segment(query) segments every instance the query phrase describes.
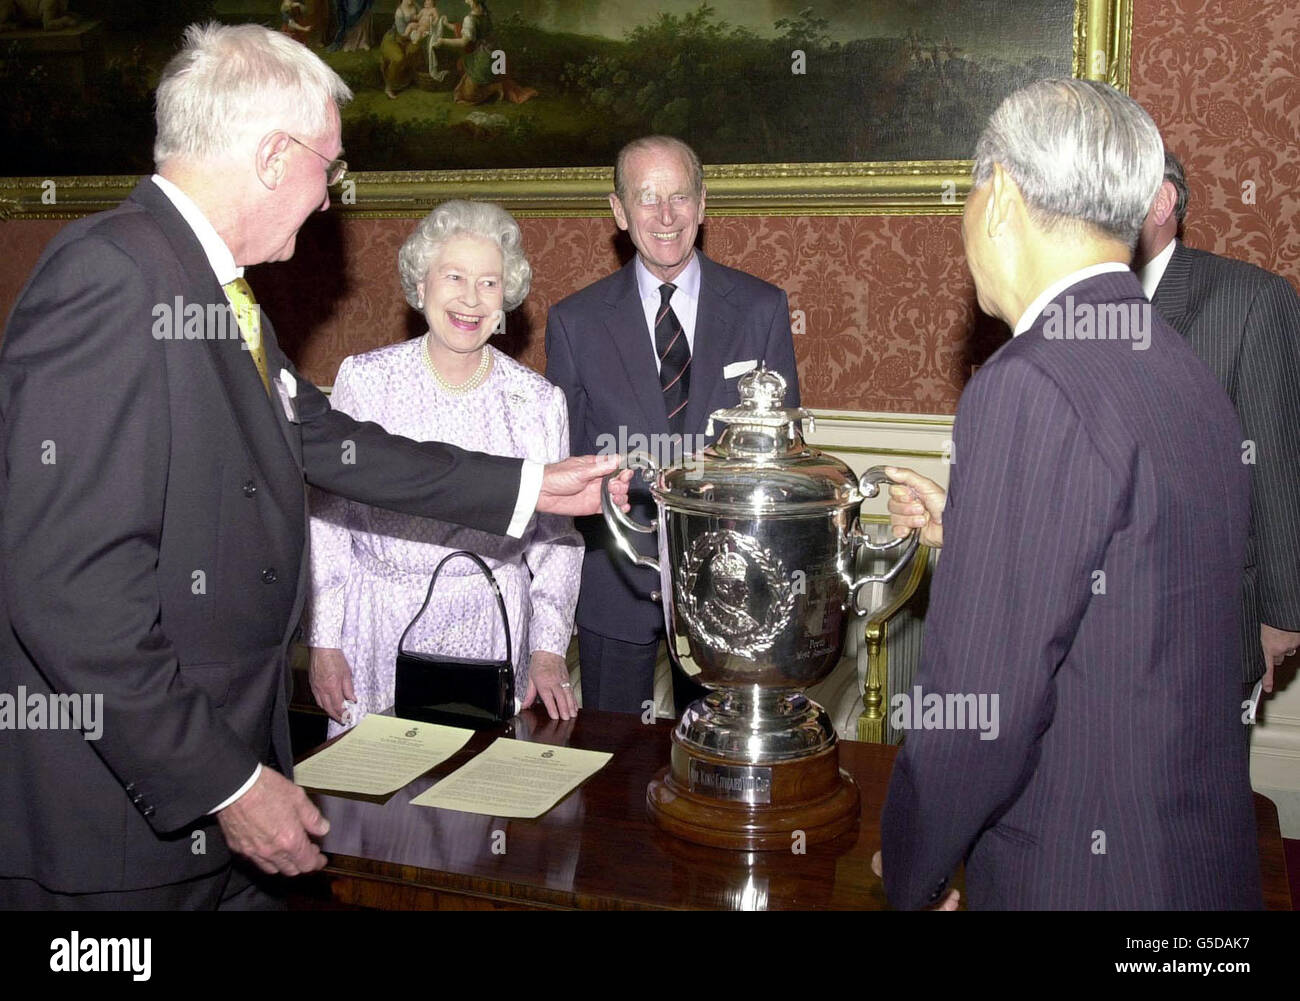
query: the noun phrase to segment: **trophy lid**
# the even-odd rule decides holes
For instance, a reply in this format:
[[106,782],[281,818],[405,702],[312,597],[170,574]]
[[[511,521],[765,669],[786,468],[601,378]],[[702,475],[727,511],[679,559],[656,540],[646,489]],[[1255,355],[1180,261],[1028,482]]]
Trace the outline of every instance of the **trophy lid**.
[[715,420],[728,425],[715,443],[660,474],[651,492],[668,506],[725,516],[800,515],[862,503],[856,476],[845,463],[805,443],[798,423],[805,419],[812,430],[815,416],[808,409],[783,407],[787,384],[781,373],[760,367],[741,377],[739,384],[740,406],[717,410],[709,418],[708,433],[712,433]]

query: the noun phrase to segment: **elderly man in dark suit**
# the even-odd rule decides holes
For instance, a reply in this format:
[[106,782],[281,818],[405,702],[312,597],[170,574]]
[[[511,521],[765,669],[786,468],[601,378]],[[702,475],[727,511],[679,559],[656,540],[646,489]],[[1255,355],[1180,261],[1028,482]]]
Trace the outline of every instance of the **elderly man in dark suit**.
[[46,249],[11,314],[0,355],[0,690],[38,707],[83,694],[97,698],[103,713],[92,728],[48,728],[0,727],[0,907],[113,909],[243,907],[263,904],[252,867],[232,869],[233,852],[267,873],[298,874],[325,864],[314,841],[328,826],[291,776],[286,658],[305,595],[306,482],[372,504],[513,536],[521,533],[534,509],[573,514],[597,509],[598,477],[616,464],[591,458],[545,467],[399,438],[330,410],[326,397],[295,373],[241,275],[245,266],[291,257],[300,225],[330,204],[327,186],[342,176],[339,105],[351,95],[341,80],[304,47],[263,27],[194,26],[158,85],[156,175],[142,182],[120,208],[67,226]]
[[1176,238],[1186,216],[1188,193],[1183,166],[1176,156],[1166,151],[1164,181],[1144,224],[1134,261],[1145,292],[1158,312],[1185,337],[1196,354],[1210,367],[1235,405],[1250,450],[1244,456],[1251,474],[1251,525],[1242,595],[1241,654],[1243,683],[1250,687],[1263,678],[1263,691],[1272,692],[1274,668],[1300,648],[1300,298],[1286,279],[1244,262],[1189,248]]
[[[800,406],[787,296],[781,290],[748,274],[717,264],[694,247],[705,212],[706,192],[699,157],[683,142],[667,136],[649,136],[629,143],[617,157],[610,203],[618,227],[628,232],[638,253],[623,269],[573,294],[551,308],[547,326],[547,377],[565,391],[569,405],[571,444],[577,455],[649,446],[660,463],[697,451],[711,440],[705,429],[713,410],[739,405],[738,377],[758,365],[779,371],[787,382],[786,407]],[[653,677],[659,642],[664,632],[663,609],[650,595],[660,587],[653,571],[632,566],[617,551],[602,519],[579,520],[587,545],[577,614],[584,707],[638,713],[653,696]],[[674,695],[678,713],[703,690],[674,668]],[[634,514],[643,522],[656,516],[649,493],[634,491]],[[675,447],[652,447],[671,439]]]
[[[935,577],[917,682],[932,713],[904,738],[882,817],[882,873],[890,901],[908,909],[948,902],[947,880],[964,860],[970,904],[982,908],[1176,909],[1259,908],[1262,900],[1245,744],[1241,740],[1236,640],[1249,499],[1241,429],[1227,395],[1181,336],[1151,308],[1128,262],[1161,180],[1164,150],[1153,122],[1133,100],[1102,83],[1048,79],[1015,92],[998,108],[979,141],[962,234],[981,309],[1009,323],[1015,334],[972,379],[958,407],[949,493],[903,470],[897,477],[915,491],[920,512],[897,503],[901,526],[923,527],[926,541],[945,544]],[[992,706],[996,727],[977,729],[947,708],[971,695]]]

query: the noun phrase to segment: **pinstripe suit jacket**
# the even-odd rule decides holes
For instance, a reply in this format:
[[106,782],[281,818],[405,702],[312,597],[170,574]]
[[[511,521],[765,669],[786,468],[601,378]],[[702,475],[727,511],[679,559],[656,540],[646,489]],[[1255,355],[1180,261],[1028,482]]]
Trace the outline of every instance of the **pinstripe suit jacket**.
[[1240,459],[1241,428],[1226,395],[1184,340],[1148,306],[1135,274],[1114,272],[1078,282],[1054,301],[1147,307],[1151,342],[1047,339],[1043,321],[1002,347],[972,380],[961,399],[954,429],[955,450],[944,522],[945,545],[934,578],[917,683],[925,693],[998,696],[998,736],[984,740],[977,729],[913,729],[905,735],[882,817],[884,886],[895,907],[926,907],[964,858],[970,906],[982,908],[1249,908],[1262,906],[1236,653],[1240,572],[1245,560],[1249,476]]
[[1152,303],[1212,370],[1236,407],[1246,439],[1255,443],[1255,462],[1251,466],[1251,525],[1242,595],[1241,650],[1244,682],[1255,682],[1265,671],[1259,628],[1261,622],[1290,631],[1300,631],[1300,298],[1285,279],[1249,264],[1193,249],[1178,243],[1157,289]]

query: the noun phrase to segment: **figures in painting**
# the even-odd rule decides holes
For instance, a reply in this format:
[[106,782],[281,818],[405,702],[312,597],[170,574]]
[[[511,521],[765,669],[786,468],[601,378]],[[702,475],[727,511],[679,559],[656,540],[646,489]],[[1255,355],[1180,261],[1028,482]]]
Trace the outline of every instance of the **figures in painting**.
[[418,53],[418,46],[414,39],[418,26],[419,11],[414,0],[402,0],[394,14],[394,24],[384,36],[380,46],[380,67],[386,95],[391,99],[395,99],[398,92],[411,84],[414,74],[413,59]]
[[371,28],[373,0],[333,0],[333,32],[329,47],[330,51],[354,51],[370,49],[372,44]]
[[446,18],[440,14],[434,0],[425,0],[423,7],[418,8],[414,0],[402,0],[394,14],[394,26],[385,34],[380,47],[380,65],[386,96],[395,100],[398,92],[410,86],[421,66],[427,62],[429,76],[437,82],[447,78],[448,70],[438,70],[435,48],[437,42],[449,31]]
[[459,37],[440,38],[434,47],[464,50],[461,62],[462,74],[454,89],[454,98],[457,103],[482,104],[494,98],[520,104],[538,95],[536,89],[517,85],[504,70],[504,66],[497,65],[491,40],[492,34],[491,15],[485,0],[469,0],[469,10],[461,23]]
[[440,14],[434,0],[425,0],[420,12],[417,40],[423,47],[427,65],[427,72],[434,81],[441,82],[449,75],[449,69],[438,69],[437,44],[443,37],[456,34],[446,17]]
[[21,27],[38,26],[48,31],[60,30],[75,26],[78,22],[76,16],[68,13],[66,0],[0,0],[0,30],[11,30]]
[[297,19],[306,17],[306,11],[303,3],[298,0],[282,0],[280,7],[280,31],[297,41],[306,44],[311,31],[311,25],[302,23]]

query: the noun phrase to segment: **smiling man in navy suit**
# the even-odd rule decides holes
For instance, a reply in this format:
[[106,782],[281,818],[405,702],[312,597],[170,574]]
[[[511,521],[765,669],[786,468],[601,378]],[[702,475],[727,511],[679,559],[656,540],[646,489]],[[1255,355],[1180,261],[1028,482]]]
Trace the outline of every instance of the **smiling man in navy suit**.
[[[687,144],[667,136],[650,136],[630,142],[617,157],[610,203],[617,226],[628,233],[638,253],[624,268],[559,302],[548,314],[546,377],[565,391],[569,405],[571,447],[585,454],[604,453],[645,442],[684,441],[687,454],[704,446],[709,413],[739,404],[738,379],[744,372],[763,364],[787,379],[786,407],[800,406],[787,296],[779,289],[748,274],[714,263],[694,247],[705,212],[706,191],[699,159]],[[577,519],[588,546],[577,613],[584,707],[638,713],[653,696],[653,677],[659,641],[664,631],[662,607],[650,597],[661,585],[652,570],[634,567],[616,551],[603,519]],[[674,693],[678,714],[703,690],[674,669]],[[633,517],[646,523],[656,515],[650,494],[633,490]],[[657,450],[656,461],[666,462],[681,454],[680,447]],[[652,539],[638,538],[652,555]]]

